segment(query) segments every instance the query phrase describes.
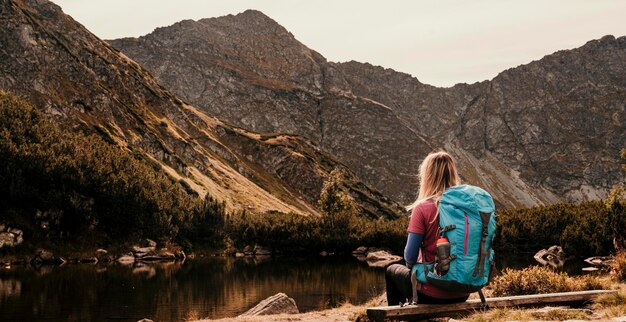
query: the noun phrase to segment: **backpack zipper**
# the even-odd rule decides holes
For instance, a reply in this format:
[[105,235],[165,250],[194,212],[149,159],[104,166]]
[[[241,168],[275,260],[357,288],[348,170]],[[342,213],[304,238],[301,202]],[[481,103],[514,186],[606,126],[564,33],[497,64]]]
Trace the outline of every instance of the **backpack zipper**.
[[469,230],[470,230],[469,223],[469,219],[467,214],[465,213],[464,212],[465,220],[465,226],[464,245],[464,256],[467,255],[468,244]]

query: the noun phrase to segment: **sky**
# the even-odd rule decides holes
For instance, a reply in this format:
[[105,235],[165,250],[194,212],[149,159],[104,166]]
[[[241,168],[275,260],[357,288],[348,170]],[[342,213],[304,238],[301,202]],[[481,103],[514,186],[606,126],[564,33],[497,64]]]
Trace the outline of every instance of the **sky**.
[[184,19],[198,19],[239,13],[247,9],[257,9],[269,16],[295,35],[297,39],[331,61],[340,62],[354,60],[382,66],[413,75],[423,83],[445,87],[460,83],[471,83],[491,79],[503,70],[527,63],[559,50],[580,47],[588,41],[610,34],[617,37],[626,35],[626,0],[474,0],[455,1],[445,0],[434,1],[412,0],[403,1],[337,0],[98,0],[52,0],[68,14],[102,39],[112,39],[124,37],[137,37],[152,32],[156,27],[167,26]]

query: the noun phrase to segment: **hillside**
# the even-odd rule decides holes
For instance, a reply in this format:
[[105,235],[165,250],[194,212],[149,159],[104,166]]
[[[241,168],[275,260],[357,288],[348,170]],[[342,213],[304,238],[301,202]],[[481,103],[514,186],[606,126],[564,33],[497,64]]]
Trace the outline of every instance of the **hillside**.
[[431,150],[445,148],[458,157],[464,181],[486,187],[493,193],[499,204],[510,207],[550,204],[560,201],[579,201],[604,197],[612,185],[624,179],[619,170],[619,151],[626,139],[625,106],[626,102],[625,73],[626,38],[605,37],[573,50],[560,51],[535,62],[505,71],[492,80],[473,84],[459,84],[450,88],[439,88],[422,83],[410,75],[358,62],[333,63],[298,41],[291,33],[261,12],[249,10],[239,14],[198,20],[185,20],[138,38],[125,38],[108,42],[152,72],[162,84],[203,111],[248,130],[291,133],[307,138],[316,146],[334,156],[367,183],[402,203],[408,203],[415,196],[417,164]]
[[29,0],[1,0],[0,5],[0,24],[3,30],[0,34],[0,89],[15,94],[39,107],[60,126],[76,132],[99,135],[110,143],[132,153],[138,158],[167,174],[194,194],[211,196],[226,202],[227,209],[249,210],[261,213],[271,211],[317,214],[317,201],[324,180],[334,168],[343,169],[346,174],[346,185],[367,216],[395,218],[400,214],[400,208],[376,191],[363,184],[344,166],[303,138],[296,135],[270,134],[258,134],[228,124],[186,103],[164,88],[142,67],[91,33],[49,1]]

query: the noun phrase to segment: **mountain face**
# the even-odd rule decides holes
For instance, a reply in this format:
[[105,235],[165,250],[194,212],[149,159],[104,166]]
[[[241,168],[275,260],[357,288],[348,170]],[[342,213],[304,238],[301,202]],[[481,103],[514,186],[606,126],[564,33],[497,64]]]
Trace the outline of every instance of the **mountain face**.
[[0,0],[0,89],[14,93],[40,107],[59,124],[72,130],[99,134],[111,143],[133,152],[137,157],[164,171],[191,191],[200,195],[209,194],[226,202],[227,208],[260,212],[275,211],[317,214],[317,202],[324,180],[334,168],[344,169],[346,185],[366,216],[394,218],[402,212],[399,206],[358,180],[351,171],[305,138],[290,134],[259,134],[224,123],[210,114],[186,103],[164,88],[142,67],[94,35],[61,11],[59,7],[46,0]]
[[412,202],[417,186],[415,175],[420,161],[431,151],[442,148],[456,155],[464,181],[487,187],[501,205],[512,207],[601,198],[615,184],[624,179],[619,168],[619,151],[626,141],[626,38],[605,37],[588,43],[580,48],[558,52],[526,65],[504,71],[492,80],[473,84],[459,84],[449,88],[437,88],[420,82],[410,75],[358,62],[334,63],[297,41],[291,33],[260,12],[250,10],[240,14],[194,21],[185,20],[142,37],[111,40],[111,44],[152,72],[162,84],[203,111],[247,130],[296,134],[310,140],[312,144],[333,155],[367,183],[402,203]]

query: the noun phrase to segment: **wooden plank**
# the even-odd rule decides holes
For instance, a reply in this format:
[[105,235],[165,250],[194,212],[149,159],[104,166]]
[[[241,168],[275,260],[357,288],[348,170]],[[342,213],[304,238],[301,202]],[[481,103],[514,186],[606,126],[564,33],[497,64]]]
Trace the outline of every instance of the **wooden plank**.
[[[449,316],[484,309],[480,300],[476,299],[461,303],[451,304],[423,304],[403,306],[404,307],[396,306],[376,307],[367,309],[367,314],[370,319],[374,321],[397,320],[397,319],[412,320]],[[487,298],[487,304],[489,308],[518,307],[527,307],[551,305],[568,305],[579,304],[593,301],[596,297],[606,294],[616,293],[616,290],[593,290],[588,291],[557,293],[515,296],[491,298]]]

